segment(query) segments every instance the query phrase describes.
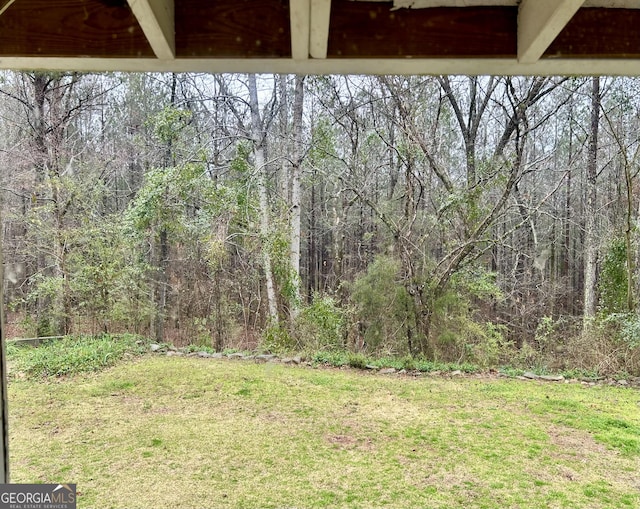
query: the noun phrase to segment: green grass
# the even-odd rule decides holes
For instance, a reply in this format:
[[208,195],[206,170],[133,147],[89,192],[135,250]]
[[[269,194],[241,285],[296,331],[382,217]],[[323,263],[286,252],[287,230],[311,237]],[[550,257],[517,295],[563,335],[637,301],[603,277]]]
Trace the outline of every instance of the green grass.
[[60,379],[10,380],[10,447],[13,482],[77,482],[79,508],[280,508],[287,507],[306,508],[634,508],[640,507],[640,394],[633,389],[470,377],[390,377],[349,369],[320,369],[206,359],[147,356],[102,371]]
[[97,371],[112,366],[126,356],[140,355],[147,350],[139,336],[128,334],[118,336],[105,335],[97,336],[70,336],[63,339],[49,342],[37,347],[8,345],[7,356],[13,368],[11,371],[30,378],[39,377],[68,375],[86,372]]
[[480,367],[467,363],[446,363],[438,362],[407,356],[401,358],[397,357],[368,357],[361,353],[355,353],[344,351],[335,351],[333,352],[319,352],[309,355],[313,362],[319,365],[325,365],[337,367],[347,366],[359,369],[363,369],[367,366],[378,368],[393,368],[398,370],[419,371],[425,373],[430,373],[435,371],[442,372],[449,372],[458,370],[467,373],[474,373],[480,371]]

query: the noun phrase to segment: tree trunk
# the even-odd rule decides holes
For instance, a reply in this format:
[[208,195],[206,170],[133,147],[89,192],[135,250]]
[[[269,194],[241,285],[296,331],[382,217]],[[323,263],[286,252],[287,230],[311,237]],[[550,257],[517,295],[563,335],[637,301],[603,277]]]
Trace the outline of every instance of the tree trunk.
[[[158,343],[164,342],[164,326],[167,308],[167,299],[169,280],[168,274],[169,266],[169,241],[167,229],[163,224],[158,234],[158,239],[151,242],[157,242],[157,260],[155,260],[157,272],[157,277],[155,283],[156,310],[154,320],[154,330],[155,338]],[[172,138],[169,137],[166,144],[163,163],[165,168],[175,165],[175,161]],[[177,77],[176,73],[172,73],[170,87],[170,106],[173,108],[176,104],[176,99]],[[165,189],[166,194],[169,189]]]
[[157,261],[158,275],[156,282],[157,291],[156,292],[157,297],[155,323],[154,331],[156,340],[159,343],[164,342],[164,328],[165,314],[167,302],[167,291],[168,279],[167,275],[168,255],[169,248],[168,241],[168,237],[166,228],[162,227],[158,237],[158,259]]
[[303,160],[302,140],[304,92],[304,76],[297,75],[295,83],[293,119],[293,134],[294,138],[292,159],[291,178],[291,208],[290,241],[290,260],[292,293],[290,297],[290,317],[293,322],[299,313],[300,299],[300,263],[301,219],[301,189],[300,184],[302,160]]
[[293,150],[291,166],[291,211],[290,240],[291,248],[289,262],[291,266],[291,285],[292,289],[289,301],[289,313],[292,321],[297,318],[300,308],[300,223],[301,219],[300,196],[300,177],[303,157],[302,144],[302,116],[304,104],[304,83],[305,77],[297,75],[296,80],[296,86],[293,101]]
[[[36,73],[31,76],[25,75],[32,81],[34,102],[32,111],[33,117],[34,140],[35,148],[35,191],[34,195],[36,205],[43,197],[43,187],[46,177],[48,152],[46,142],[45,102],[49,81],[44,73]],[[47,321],[47,310],[50,306],[50,299],[43,296],[38,296],[35,305],[35,309],[37,328],[36,335],[51,335],[50,325]],[[41,249],[36,252],[35,274],[43,273],[47,266],[47,262],[45,254]],[[33,275],[29,274],[28,278]]]
[[584,277],[584,298],[583,321],[585,330],[596,313],[597,303],[597,257],[598,253],[597,210],[597,158],[600,103],[600,77],[593,77],[591,95],[591,117],[587,167],[587,200],[585,208],[585,254]]
[[274,324],[278,322],[277,300],[271,261],[271,256],[267,245],[270,234],[270,214],[267,190],[268,177],[265,161],[265,134],[263,130],[263,122],[260,115],[257,89],[256,74],[249,74],[248,79],[252,125],[251,131],[252,135],[254,161],[258,177],[258,190],[260,214],[260,235],[263,243],[262,254],[263,267],[265,276],[269,320]]

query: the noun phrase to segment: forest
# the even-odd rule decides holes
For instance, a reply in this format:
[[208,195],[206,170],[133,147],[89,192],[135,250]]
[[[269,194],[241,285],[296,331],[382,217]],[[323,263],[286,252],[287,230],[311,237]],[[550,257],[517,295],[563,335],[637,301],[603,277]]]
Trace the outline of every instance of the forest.
[[640,178],[640,81],[630,78],[443,76],[335,76],[1,72],[0,79],[1,178],[4,288],[8,338],[131,332],[173,345],[274,352],[352,352],[375,356],[417,357],[489,367],[511,365],[640,375],[639,252]]

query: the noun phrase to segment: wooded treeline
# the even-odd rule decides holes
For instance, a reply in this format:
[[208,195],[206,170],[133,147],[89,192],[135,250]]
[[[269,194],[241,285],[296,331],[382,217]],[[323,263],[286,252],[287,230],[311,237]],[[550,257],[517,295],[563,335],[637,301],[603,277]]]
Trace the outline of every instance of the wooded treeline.
[[380,355],[421,355],[433,359],[494,365],[502,362],[603,371],[640,370],[640,319],[635,310],[639,295],[638,262],[640,81],[626,78],[332,76],[26,73],[4,72],[0,81],[3,245],[5,268],[5,298],[13,328],[24,335],[132,331],[174,343],[226,348],[262,348],[274,350],[351,350]]

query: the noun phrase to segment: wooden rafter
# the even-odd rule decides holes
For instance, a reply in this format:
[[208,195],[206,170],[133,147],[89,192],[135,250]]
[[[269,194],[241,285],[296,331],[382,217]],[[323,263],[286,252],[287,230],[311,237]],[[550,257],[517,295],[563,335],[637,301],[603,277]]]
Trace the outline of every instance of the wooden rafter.
[[584,2],[584,0],[523,0],[519,7],[518,16],[518,62],[529,64],[537,61],[575,14]]
[[157,58],[165,60],[175,59],[175,21],[174,0],[128,0],[129,5],[154,52]]
[[310,21],[310,5],[309,0],[290,0],[290,16],[291,38],[291,55],[294,60],[301,60],[308,59],[309,55]]
[[15,0],[0,0],[0,15],[2,15],[5,11]]
[[323,59],[327,57],[328,40],[329,34],[331,6],[331,0],[311,0],[311,20],[310,43],[310,53],[313,58]]

